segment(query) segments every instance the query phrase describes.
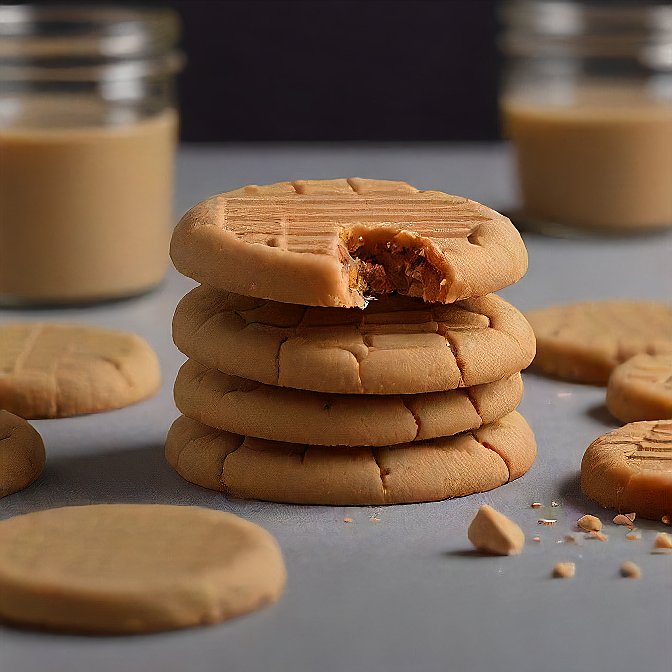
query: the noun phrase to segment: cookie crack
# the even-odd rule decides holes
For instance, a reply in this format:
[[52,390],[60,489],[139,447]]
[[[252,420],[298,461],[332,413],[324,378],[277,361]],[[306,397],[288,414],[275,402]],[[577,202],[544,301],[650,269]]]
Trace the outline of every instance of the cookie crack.
[[479,417],[482,425],[483,421],[483,416],[477,402],[475,397],[472,392],[471,387],[464,387],[462,391],[463,391],[467,399],[474,409],[476,413]]
[[239,441],[238,445],[226,454],[222,462],[221,471],[219,481],[222,487],[222,491],[226,494],[228,494],[228,487],[225,482],[226,462],[230,456],[236,452],[242,447],[245,442],[247,437],[240,435],[238,435]]
[[286,342],[290,339],[290,335],[285,335],[280,341],[275,358],[275,384],[279,385],[281,378],[281,359],[282,349]]
[[[54,365],[50,372],[50,377],[53,384],[54,396],[51,404],[52,408],[53,417],[59,417],[62,413],[62,403],[63,397],[59,380],[59,371],[63,363],[68,356],[72,354],[75,348],[74,343],[70,340],[64,352],[54,361]],[[92,383],[89,376],[89,394],[90,392],[89,402],[92,406],[93,396],[91,391]],[[103,361],[106,358],[102,357]]]
[[[221,312],[215,312],[199,324],[196,329],[191,332],[192,338],[198,338],[200,334],[210,323],[214,321],[220,316]],[[249,324],[241,314],[235,310],[231,310],[234,314],[245,322],[245,326],[248,326]]]
[[467,386],[465,382],[464,375],[465,362],[460,356],[458,350],[451,341],[447,334],[444,334],[444,337],[448,346],[449,347],[454,358],[460,375],[459,379],[458,388],[466,388]]
[[45,328],[45,324],[38,323],[33,329],[27,338],[22,351],[17,355],[12,372],[14,375],[18,374],[25,363],[29,358],[36,346],[38,340]]
[[[131,390],[135,386],[135,382],[124,370],[122,366],[118,361],[113,358],[102,355],[99,358],[103,361],[111,365],[117,372],[121,378]],[[72,349],[69,350],[72,352]]]
[[415,434],[412,440],[417,440],[422,428],[421,425],[421,421],[419,416],[409,404],[411,400],[410,398],[405,396],[401,396],[401,401],[403,405],[410,414],[416,426]]
[[486,441],[481,441],[478,437],[475,432],[470,432],[471,437],[480,445],[488,450],[493,452],[498,455],[503,462],[508,472],[507,483],[511,482],[511,468],[508,460],[506,456],[501,452],[492,444]]
[[181,447],[177,453],[175,463],[177,471],[181,465],[181,460],[187,449],[193,446],[197,446],[199,442],[204,442],[206,446],[213,443],[217,440],[218,431],[212,428],[209,432],[200,436],[188,439]]
[[362,344],[366,349],[366,355],[360,359],[353,351],[346,348],[340,348],[343,350],[347,350],[355,359],[356,364],[357,368],[357,386],[360,390],[364,391],[364,386],[362,382],[362,363],[368,358],[371,351],[371,341],[367,338],[366,334],[361,334],[362,338]]
[[498,329],[495,330],[507,338],[516,345],[519,353],[522,359],[525,353],[526,349],[523,344],[514,334]]
[[630,474],[626,482],[622,488],[616,488],[616,508],[619,513],[622,511],[621,502],[622,496],[627,490],[634,475],[635,474]]
[[383,497],[385,498],[387,495],[386,477],[390,475],[390,471],[382,466],[376,449],[375,448],[371,448],[372,457],[375,463],[378,468],[379,476],[381,482]]

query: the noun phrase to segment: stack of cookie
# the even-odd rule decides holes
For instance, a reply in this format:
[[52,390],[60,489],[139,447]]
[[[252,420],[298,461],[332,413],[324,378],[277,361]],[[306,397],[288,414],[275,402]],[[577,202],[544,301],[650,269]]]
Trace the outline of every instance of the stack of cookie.
[[530,365],[535,349],[533,332],[520,312],[491,293],[518,280],[526,272],[527,258],[523,242],[509,220],[479,203],[438,192],[418,190],[406,183],[352,178],[347,180],[307,181],[248,187],[213,197],[191,209],[176,227],[170,252],[178,271],[203,283],[182,299],[174,315],[173,336],[178,348],[190,358],[179,371],[174,396],[182,416],[173,424],[166,442],[167,461],[187,480],[237,497],[310,504],[387,504],[438,500],[492,489],[526,473],[536,454],[533,433],[515,409],[523,395],[520,371]]

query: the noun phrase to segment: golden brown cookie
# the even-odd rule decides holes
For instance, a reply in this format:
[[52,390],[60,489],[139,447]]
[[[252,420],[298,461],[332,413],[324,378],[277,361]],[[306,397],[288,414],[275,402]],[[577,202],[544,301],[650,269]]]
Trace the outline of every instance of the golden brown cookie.
[[98,412],[126,406],[146,398],[157,392],[160,382],[160,371],[157,356],[147,343],[135,334],[98,328],[91,326],[32,322],[0,325],[0,406],[24,418],[51,418]]
[[580,382],[606,384],[613,369],[619,364],[640,353],[657,354],[672,354],[672,306],[664,303],[615,300],[588,302],[557,306],[527,312],[526,316],[533,328],[537,339],[537,353],[532,366],[546,374]]
[[218,431],[183,416],[173,423],[166,442],[166,459],[184,479],[205,487],[220,490],[233,497],[303,504],[352,505],[371,505],[435,501],[490,490],[523,475],[533,463],[536,453],[534,435],[522,416],[514,412],[498,421],[474,431],[456,436],[388,447],[333,448],[274,442]]
[[672,421],[644,421],[628,424],[596,439],[585,452],[581,467],[581,488],[586,495],[603,506],[616,509],[620,512],[635,512],[638,517],[660,520],[662,516],[672,514]]
[[144,633],[214,623],[255,610],[278,599],[285,583],[285,571],[281,553],[273,537],[260,527],[230,514],[194,507],[161,505],[116,504],[58,508],[24,515],[0,522],[0,618],[24,626],[87,633]]
[[672,419],[672,354],[652,356],[644,353],[628,360],[614,369],[608,381],[606,401],[607,407],[611,414],[623,422],[646,420]]
[[519,280],[527,271],[527,254],[520,235],[506,217],[472,200],[435,191],[420,191],[405,182],[353,178],[333,180],[301,180],[262,186],[252,185],[208,198],[188,211],[174,230],[170,254],[178,271],[205,284],[244,295],[297,304],[338,307],[364,307],[367,297],[395,292],[433,302],[448,303],[493,292]]
[[0,498],[9,495],[25,488],[38,478],[42,472],[45,462],[45,448],[40,434],[28,423],[23,419],[4,410],[0,410]]
[[209,369],[189,359],[181,368],[175,384],[175,399],[178,409],[185,415],[211,427],[234,433],[272,440],[315,445],[348,446],[384,446],[458,434],[492,422],[515,410],[522,397],[523,386],[520,374],[496,382],[459,390],[413,395],[345,395],[321,393],[270,386],[225,374],[215,369]]
[[411,394],[449,390],[495,381],[527,368],[534,355],[535,343],[532,329],[519,311],[495,295],[448,305],[428,305],[417,299],[393,296],[374,301],[364,310],[352,309],[312,308],[245,297],[201,286],[191,291],[178,304],[173,322],[173,337],[178,348],[190,358],[229,374],[273,385],[324,392],[354,394]]

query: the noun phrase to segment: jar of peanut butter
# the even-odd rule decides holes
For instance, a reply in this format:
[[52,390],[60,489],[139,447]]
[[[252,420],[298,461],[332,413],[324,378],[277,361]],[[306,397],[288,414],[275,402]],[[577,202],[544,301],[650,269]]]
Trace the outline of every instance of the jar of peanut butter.
[[512,0],[504,6],[503,48],[509,59],[501,100],[504,132],[514,146],[520,192],[522,225],[550,233],[582,232],[596,234],[648,231],[672,226],[672,6],[668,3],[625,0],[574,2],[555,0]]
[[167,267],[174,151],[178,118],[173,105],[173,81],[181,60],[175,49],[179,27],[177,17],[169,10],[91,6],[87,8],[0,5],[0,302],[4,304],[68,304],[92,302],[135,295],[148,290],[161,282]]

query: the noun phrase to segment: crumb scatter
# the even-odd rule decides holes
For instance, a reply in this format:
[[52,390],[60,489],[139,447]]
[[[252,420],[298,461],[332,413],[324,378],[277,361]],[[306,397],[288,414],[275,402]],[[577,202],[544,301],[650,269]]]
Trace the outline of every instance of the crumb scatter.
[[672,537],[669,533],[661,532],[656,535],[654,542],[654,549],[672,550]]
[[625,561],[621,566],[621,575],[625,578],[640,579],[642,575],[641,568],[635,563],[631,561]]
[[581,529],[587,532],[599,532],[602,528],[602,521],[596,516],[587,514],[578,519],[577,526]]
[[564,579],[573,578],[576,572],[576,567],[574,562],[558,562],[553,568],[552,574],[554,578],[560,578]]

